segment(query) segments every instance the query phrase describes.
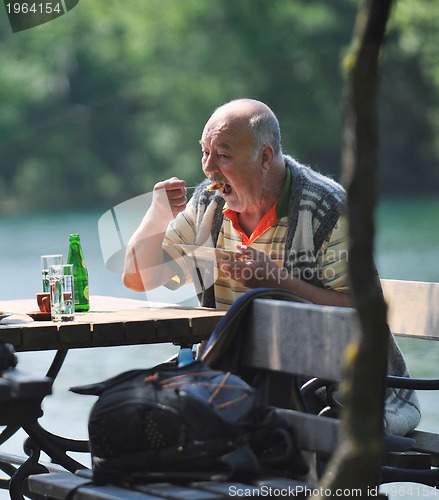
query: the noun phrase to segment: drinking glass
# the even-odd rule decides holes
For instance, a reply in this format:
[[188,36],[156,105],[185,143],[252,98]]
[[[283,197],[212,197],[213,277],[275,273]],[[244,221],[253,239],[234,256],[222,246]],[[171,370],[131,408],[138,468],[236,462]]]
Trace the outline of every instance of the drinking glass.
[[49,282],[50,292],[51,314],[52,321],[72,321],[74,318],[74,289],[73,264],[62,264],[60,265],[53,265],[49,267]]
[[60,254],[55,254],[51,255],[45,255],[41,256],[41,261],[42,283],[42,292],[49,293],[49,270],[50,266],[55,265],[59,265],[63,264],[63,256]]

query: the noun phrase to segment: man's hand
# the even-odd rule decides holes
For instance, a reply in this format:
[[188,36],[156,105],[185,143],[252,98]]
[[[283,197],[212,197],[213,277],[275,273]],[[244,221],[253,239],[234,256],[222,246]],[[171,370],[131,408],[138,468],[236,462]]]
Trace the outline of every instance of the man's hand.
[[174,270],[167,265],[162,246],[164,235],[169,223],[181,212],[185,209],[187,202],[185,181],[173,177],[158,183],[154,186],[152,203],[139,226],[129,241],[126,253],[123,277],[123,282],[126,287],[136,291],[146,291],[157,287],[168,281],[173,276]]
[[186,208],[187,200],[186,182],[175,177],[173,177],[166,180],[156,183],[153,189],[153,197],[152,208],[155,214],[166,218],[168,223]]
[[242,245],[236,245],[238,252],[242,254],[243,258],[220,263],[220,267],[227,277],[235,280],[239,282],[244,286],[251,288],[267,287],[270,288],[281,288],[284,281],[289,279],[287,271],[279,266],[264,253],[253,248]]

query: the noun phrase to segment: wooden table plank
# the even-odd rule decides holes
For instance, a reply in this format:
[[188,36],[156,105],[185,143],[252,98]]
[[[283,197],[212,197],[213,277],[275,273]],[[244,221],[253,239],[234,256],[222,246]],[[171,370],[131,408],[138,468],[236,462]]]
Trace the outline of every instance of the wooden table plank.
[[8,329],[3,331],[0,322],[0,339],[5,341],[6,342],[10,343],[15,346],[24,344],[23,343],[22,336],[22,328],[19,326],[14,327],[12,326],[8,327]]
[[83,345],[84,346],[90,345],[92,341],[92,334],[91,330],[90,325],[86,323],[76,322],[67,322],[69,323],[64,323],[59,326],[59,342],[67,347],[73,344],[77,346]]
[[[214,326],[225,313],[214,309],[178,307],[167,304],[156,304],[130,299],[119,299],[112,297],[99,296],[91,298],[97,309],[84,313],[76,313],[74,322],[57,323],[50,321],[33,321],[23,314],[34,306],[34,300],[10,301],[1,303],[0,307],[18,313],[0,322],[0,338],[12,343],[17,351],[27,351],[122,345],[128,345],[169,342],[196,343],[207,338]],[[111,308],[119,305],[121,309],[111,310]]]
[[[26,345],[29,350],[36,350],[42,348],[47,345],[60,342],[58,330],[55,324],[50,322],[44,322],[44,325],[39,325],[35,323],[30,324],[26,327],[22,326],[22,335],[21,337],[22,345]],[[14,347],[18,350],[17,346]]]
[[124,326],[125,330],[125,337],[128,342],[141,343],[147,339],[155,339],[155,320],[152,319],[148,321],[138,319],[134,320],[125,322]]

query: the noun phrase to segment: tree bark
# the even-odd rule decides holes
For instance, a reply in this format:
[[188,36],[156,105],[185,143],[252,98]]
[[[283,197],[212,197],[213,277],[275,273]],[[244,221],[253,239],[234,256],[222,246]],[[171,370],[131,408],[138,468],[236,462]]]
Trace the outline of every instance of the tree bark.
[[340,389],[343,393],[344,409],[340,443],[322,480],[321,486],[334,494],[336,489],[361,489],[363,496],[376,496],[382,456],[382,445],[385,387],[389,333],[386,316],[387,311],[377,276],[373,258],[374,238],[374,212],[376,200],[377,170],[377,93],[379,77],[379,57],[393,0],[366,0],[358,12],[352,47],[344,61],[347,74],[347,86],[342,158],[343,162],[343,180],[348,196],[347,209],[350,241],[349,268],[351,288],[355,306],[358,310],[361,327],[361,338],[358,344],[349,347],[345,356],[345,371]]

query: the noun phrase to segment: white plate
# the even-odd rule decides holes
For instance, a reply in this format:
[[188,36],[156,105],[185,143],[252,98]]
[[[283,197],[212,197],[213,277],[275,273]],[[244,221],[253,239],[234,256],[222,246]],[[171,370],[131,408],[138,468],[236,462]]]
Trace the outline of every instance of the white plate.
[[5,318],[8,317],[14,313],[9,312],[5,312],[1,311],[0,314],[0,321]]
[[208,247],[192,245],[180,244],[175,244],[174,246],[183,250],[188,256],[196,258],[196,259],[213,261],[216,260],[221,260],[225,261],[232,260],[237,260],[245,258],[245,256],[237,251],[214,248],[215,247]]

